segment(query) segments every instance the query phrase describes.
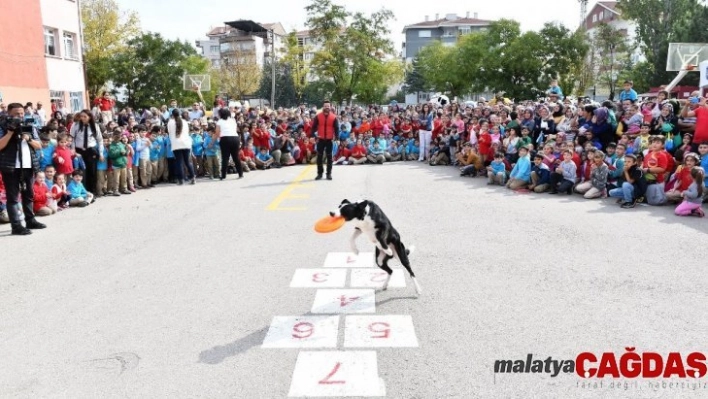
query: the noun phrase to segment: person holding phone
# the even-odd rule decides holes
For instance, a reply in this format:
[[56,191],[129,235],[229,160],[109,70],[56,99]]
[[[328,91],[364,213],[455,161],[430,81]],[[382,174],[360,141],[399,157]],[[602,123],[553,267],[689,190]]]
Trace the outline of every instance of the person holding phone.
[[[691,152],[697,152],[699,144],[708,140],[708,108],[706,105],[706,98],[696,95],[689,99],[682,110],[681,115],[682,118],[695,118],[696,119]],[[691,109],[692,106],[696,108]]]

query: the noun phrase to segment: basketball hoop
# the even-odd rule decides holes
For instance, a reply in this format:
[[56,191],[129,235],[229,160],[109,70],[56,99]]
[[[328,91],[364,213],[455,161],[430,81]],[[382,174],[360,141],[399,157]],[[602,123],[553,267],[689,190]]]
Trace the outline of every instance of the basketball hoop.
[[691,71],[696,70],[694,69],[698,67],[697,66],[692,64],[689,64],[685,66],[685,70],[687,71]]

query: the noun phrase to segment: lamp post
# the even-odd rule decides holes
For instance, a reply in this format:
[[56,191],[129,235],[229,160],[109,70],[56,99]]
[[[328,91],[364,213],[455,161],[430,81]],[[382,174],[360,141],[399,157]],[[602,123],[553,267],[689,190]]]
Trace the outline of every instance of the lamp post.
[[271,29],[267,32],[270,37],[271,51],[271,68],[272,72],[271,77],[272,80],[271,85],[271,97],[270,106],[272,110],[275,109],[275,100],[276,80],[276,76],[275,67],[276,69],[275,60],[275,46],[274,48],[275,36],[274,31],[275,30]]

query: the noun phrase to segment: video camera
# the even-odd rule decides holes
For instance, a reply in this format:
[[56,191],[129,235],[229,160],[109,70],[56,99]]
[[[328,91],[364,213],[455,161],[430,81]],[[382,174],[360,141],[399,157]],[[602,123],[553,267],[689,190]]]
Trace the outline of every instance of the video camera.
[[27,133],[32,134],[34,127],[31,121],[28,121],[21,118],[13,117],[4,117],[0,119],[0,127],[4,132],[13,131],[16,135],[19,140],[22,134]]

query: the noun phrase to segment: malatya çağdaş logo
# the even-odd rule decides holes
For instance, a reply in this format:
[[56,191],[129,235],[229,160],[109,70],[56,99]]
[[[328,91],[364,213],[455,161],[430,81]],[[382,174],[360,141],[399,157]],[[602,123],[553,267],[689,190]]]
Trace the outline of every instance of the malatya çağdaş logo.
[[549,356],[544,359],[535,359],[532,354],[527,354],[526,359],[510,360],[495,360],[494,365],[494,373],[545,373],[555,377],[562,373],[567,374],[575,373],[582,378],[701,378],[708,372],[707,359],[702,352],[693,352],[683,355],[679,352],[671,352],[665,355],[655,352],[635,352],[635,347],[626,347],[624,352],[618,356],[612,352],[605,352],[599,355],[588,352],[583,352],[577,355],[575,359],[567,360],[556,360]]

